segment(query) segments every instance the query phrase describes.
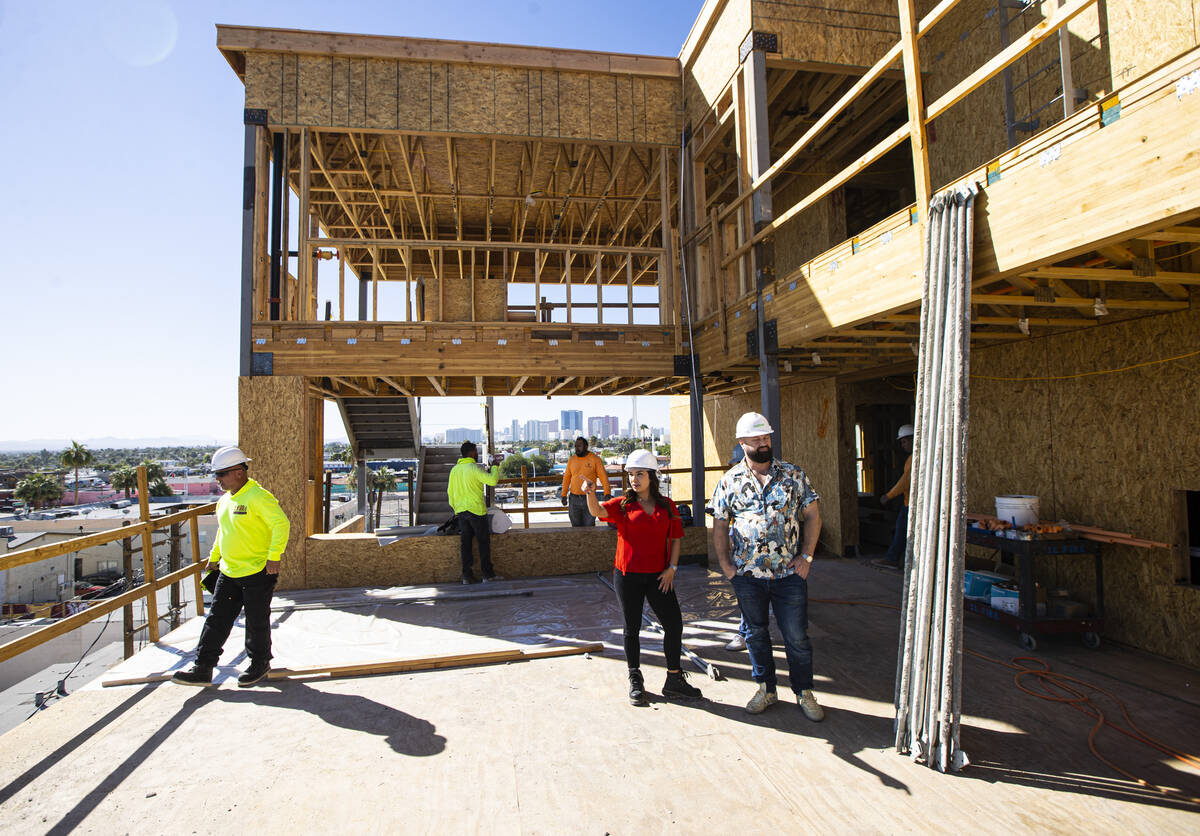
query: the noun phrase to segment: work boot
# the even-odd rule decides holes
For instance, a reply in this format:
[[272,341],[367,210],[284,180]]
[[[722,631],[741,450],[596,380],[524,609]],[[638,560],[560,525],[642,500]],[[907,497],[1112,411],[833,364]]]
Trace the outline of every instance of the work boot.
[[263,661],[252,661],[250,665],[244,673],[238,677],[238,687],[243,688],[252,686],[265,678],[270,670],[269,662]]
[[464,585],[470,585],[475,582],[473,576],[470,574],[463,574],[461,578],[461,583]]
[[629,669],[628,675],[629,679],[629,699],[631,704],[637,706],[643,706],[647,704],[646,695],[644,689],[644,681],[640,669]]
[[731,651],[743,651],[747,649],[747,646],[745,638],[740,632],[734,636],[734,638],[726,644],[725,649]]
[[677,672],[668,672],[662,691],[662,695],[667,698],[702,698],[702,691],[688,683],[684,671]]
[[497,574],[491,574],[493,575],[486,576],[482,578],[482,583],[487,583],[501,581],[505,579]]
[[825,712],[818,702],[812,690],[810,689],[805,689],[797,695],[797,701],[803,713],[810,721],[819,722],[823,720],[825,716]]
[[212,667],[203,666],[196,664],[188,671],[176,671],[172,677],[172,681],[181,684],[196,686],[201,687],[206,687],[212,684],[213,671]]
[[776,691],[767,689],[766,683],[760,683],[757,692],[746,705],[746,712],[753,714],[759,714],[766,710],[770,706],[775,704],[778,700]]

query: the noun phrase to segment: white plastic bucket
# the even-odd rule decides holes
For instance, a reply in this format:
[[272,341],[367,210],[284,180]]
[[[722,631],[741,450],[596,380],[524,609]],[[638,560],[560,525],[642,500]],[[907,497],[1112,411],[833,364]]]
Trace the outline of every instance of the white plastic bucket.
[[1030,495],[1002,495],[995,497],[996,516],[1003,521],[1011,522],[1017,527],[1038,522],[1039,516],[1039,497]]

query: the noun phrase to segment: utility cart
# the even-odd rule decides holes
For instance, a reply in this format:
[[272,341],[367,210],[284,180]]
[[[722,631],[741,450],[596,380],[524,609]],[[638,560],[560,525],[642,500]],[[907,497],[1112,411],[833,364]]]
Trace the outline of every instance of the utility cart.
[[[1011,555],[1018,564],[1019,603],[1016,615],[995,607],[988,602],[965,597],[963,606],[966,610],[1014,627],[1018,630],[1021,647],[1031,651],[1037,648],[1036,634],[1079,633],[1087,648],[1099,648],[1104,616],[1104,597],[1101,543],[1082,539],[1011,539],[989,532],[968,528],[965,539],[968,544],[994,549],[1005,555]],[[1037,614],[1035,563],[1039,557],[1082,557],[1093,556],[1096,588],[1096,602],[1093,616],[1084,618],[1068,618]]]

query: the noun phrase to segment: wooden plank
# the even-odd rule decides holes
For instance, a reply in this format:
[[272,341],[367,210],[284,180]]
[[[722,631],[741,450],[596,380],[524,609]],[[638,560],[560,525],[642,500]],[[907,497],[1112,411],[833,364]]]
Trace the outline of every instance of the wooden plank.
[[[150,519],[149,504],[149,492],[146,466],[137,466],[137,485],[140,519],[143,524],[148,523]],[[142,535],[142,555],[144,579],[147,584],[154,584],[155,571],[152,535],[150,529],[144,529]],[[157,642],[159,638],[157,599],[156,595],[151,594],[146,596],[147,617],[150,641]]]
[[[987,304],[1056,307],[1093,308],[1094,300],[1090,298],[1069,298],[1059,297],[1052,300],[1042,301],[1033,296],[997,294],[980,294],[976,293],[971,296],[971,304]],[[1186,309],[1189,305],[1186,301],[1127,300],[1107,298],[1106,303],[1109,308],[1120,309],[1169,311]]]
[[928,106],[927,119],[932,121],[1043,41],[1055,33],[1073,18],[1093,4],[1097,0],[1072,0],[1068,4],[1051,8],[1045,18],[1033,25],[1019,38]]
[[1149,276],[1135,275],[1131,269],[1057,267],[1040,267],[1023,274],[1025,277],[1037,279],[1042,278],[1060,280],[1069,280],[1136,283],[1150,284],[1171,283],[1182,285],[1200,285],[1200,274],[1183,272],[1159,271]]
[[189,532],[193,564],[197,567],[194,577],[194,589],[197,612],[197,616],[204,616],[205,610],[203,596],[204,591],[200,569],[202,560],[199,543],[199,536],[198,517],[193,516],[189,521]]
[[1173,226],[1157,232],[1137,236],[1139,239],[1158,242],[1187,243],[1200,243],[1200,227],[1190,226]]
[[914,0],[899,0],[901,42],[909,120],[911,149],[913,162],[916,198],[920,219],[923,223],[928,210],[931,187],[926,131],[926,120],[915,19]]

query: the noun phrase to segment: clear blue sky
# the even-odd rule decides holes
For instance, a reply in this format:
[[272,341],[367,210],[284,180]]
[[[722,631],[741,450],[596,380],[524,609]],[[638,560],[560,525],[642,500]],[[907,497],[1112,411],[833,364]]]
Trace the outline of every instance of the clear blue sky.
[[[4,128],[0,133],[0,225],[6,237],[0,264],[0,354],[6,387],[0,418],[0,439],[179,436],[236,437],[237,354],[243,87],[215,46],[215,23],[456,39],[675,56],[702,5],[701,0],[484,2],[166,2],[162,0],[0,2],[0,99]],[[556,418],[569,399],[524,399],[498,402],[496,419]],[[475,411],[427,399],[424,413],[430,425],[458,426],[455,417]],[[629,399],[585,400],[584,413],[629,416]],[[667,424],[665,398],[639,401],[641,423]],[[328,437],[341,434],[333,412]]]

